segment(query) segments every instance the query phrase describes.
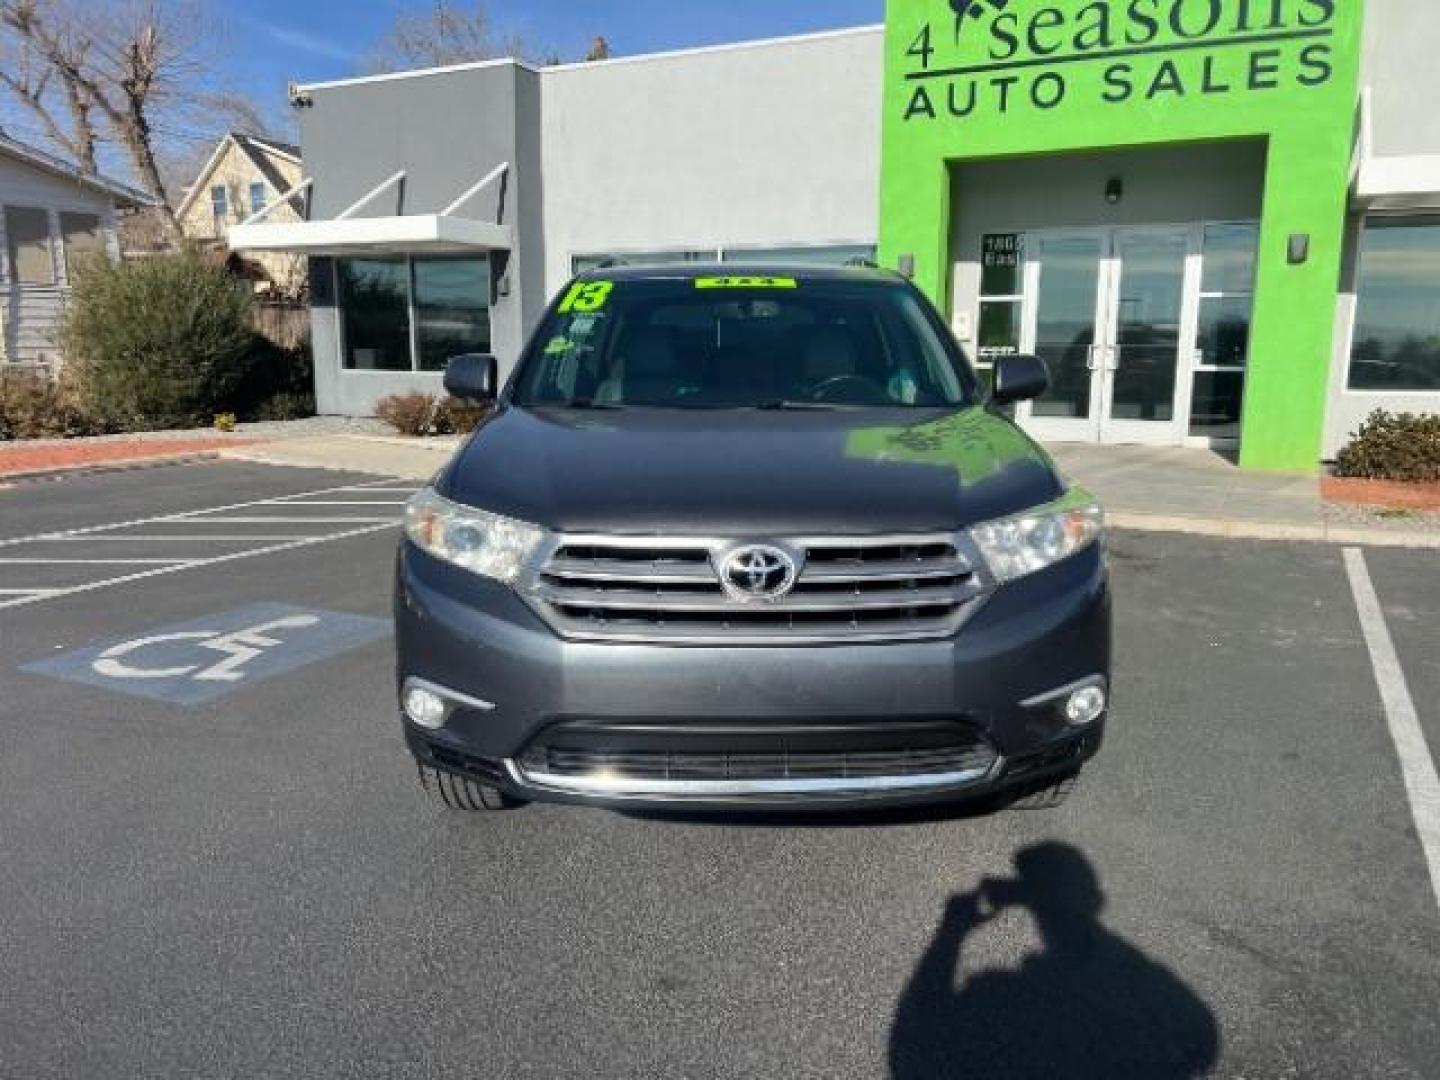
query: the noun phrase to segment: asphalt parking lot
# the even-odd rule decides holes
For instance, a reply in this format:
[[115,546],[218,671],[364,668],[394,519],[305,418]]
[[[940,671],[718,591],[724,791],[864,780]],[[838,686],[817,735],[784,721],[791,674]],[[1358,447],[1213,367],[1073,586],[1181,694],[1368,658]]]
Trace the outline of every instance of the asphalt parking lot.
[[[1404,773],[1419,768],[1388,716],[1342,548],[1125,533],[1112,540],[1117,616],[1117,700],[1107,746],[1068,805],[1056,811],[837,818],[671,818],[543,806],[487,818],[447,815],[421,795],[398,735],[386,619],[398,510],[411,484],[360,476],[214,462],[0,490],[0,1075],[7,1077],[559,1077],[1434,1077],[1440,1073],[1440,912]],[[1360,552],[1429,747],[1440,745],[1440,556],[1432,552]],[[112,675],[76,681],[101,658]]]

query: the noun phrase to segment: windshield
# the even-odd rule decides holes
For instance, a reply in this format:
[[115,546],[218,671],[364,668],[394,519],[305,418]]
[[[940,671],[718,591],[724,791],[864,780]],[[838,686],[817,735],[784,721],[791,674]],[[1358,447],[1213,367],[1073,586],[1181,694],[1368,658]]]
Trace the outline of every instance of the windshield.
[[779,277],[699,277],[654,281],[579,280],[568,289],[538,335],[515,387],[513,399],[518,405],[581,408],[771,408],[820,409],[854,407],[937,408],[969,404],[972,380],[913,290],[905,285]]

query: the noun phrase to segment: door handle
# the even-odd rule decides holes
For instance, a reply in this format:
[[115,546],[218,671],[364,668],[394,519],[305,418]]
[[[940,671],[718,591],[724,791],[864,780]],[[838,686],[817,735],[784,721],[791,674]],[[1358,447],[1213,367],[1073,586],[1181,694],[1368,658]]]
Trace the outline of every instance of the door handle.
[[1120,366],[1120,347],[1116,346],[1109,346],[1108,350],[1110,361],[1107,369],[1111,372],[1115,372],[1119,370]]
[[1086,366],[1089,371],[1094,372],[1102,369],[1103,363],[1101,356],[1105,346],[1097,345],[1090,345],[1087,350],[1087,357]]

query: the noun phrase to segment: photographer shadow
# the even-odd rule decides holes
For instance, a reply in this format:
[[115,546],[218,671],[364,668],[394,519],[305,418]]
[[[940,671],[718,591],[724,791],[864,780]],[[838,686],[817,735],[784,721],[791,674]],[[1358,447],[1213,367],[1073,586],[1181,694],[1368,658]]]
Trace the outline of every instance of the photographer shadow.
[[[1041,843],[1017,853],[1014,878],[986,880],[977,890],[950,898],[940,926],[903,992],[891,1033],[890,1066],[896,1080],[966,1077],[1017,1080],[1067,1078],[1174,1080],[1208,1075],[1217,1060],[1220,1033],[1213,1012],[1180,978],[1099,923],[1104,897],[1094,870],[1079,849],[1063,843]],[[1024,908],[1034,917],[1044,950],[1023,960],[1017,968],[977,971],[956,987],[965,939],[1009,906]]]

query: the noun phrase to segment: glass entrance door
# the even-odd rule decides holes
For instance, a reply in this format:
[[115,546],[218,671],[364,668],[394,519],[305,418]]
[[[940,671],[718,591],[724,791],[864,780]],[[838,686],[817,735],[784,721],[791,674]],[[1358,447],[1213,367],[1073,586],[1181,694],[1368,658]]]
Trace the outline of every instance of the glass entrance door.
[[1024,347],[1047,361],[1052,383],[1046,395],[1020,409],[1020,418],[1039,438],[1067,441],[1168,444],[1183,443],[1185,432],[1178,406],[1183,357],[1194,336],[1194,297],[1198,288],[1198,260],[1193,229],[1165,227],[1037,234],[1028,242],[1026,272],[1029,306]]

